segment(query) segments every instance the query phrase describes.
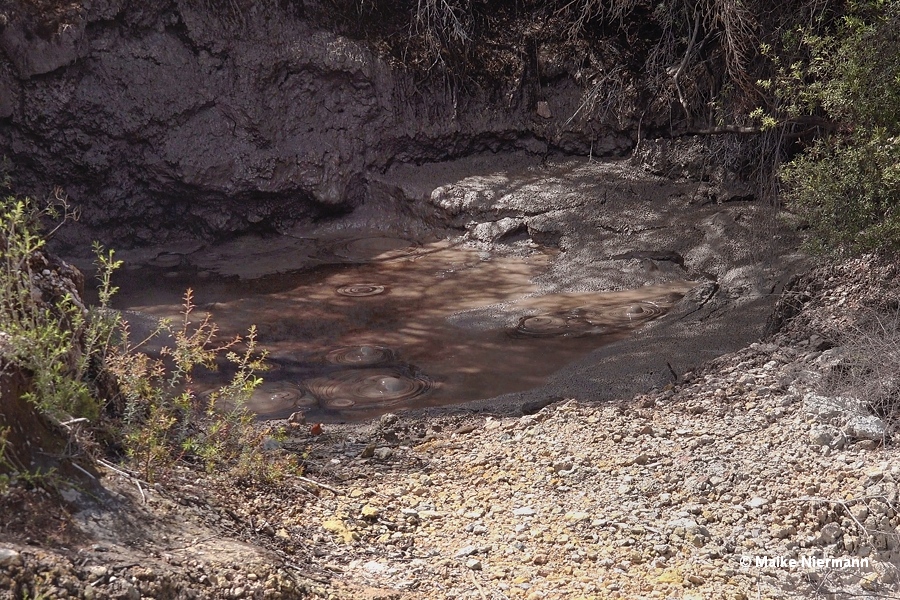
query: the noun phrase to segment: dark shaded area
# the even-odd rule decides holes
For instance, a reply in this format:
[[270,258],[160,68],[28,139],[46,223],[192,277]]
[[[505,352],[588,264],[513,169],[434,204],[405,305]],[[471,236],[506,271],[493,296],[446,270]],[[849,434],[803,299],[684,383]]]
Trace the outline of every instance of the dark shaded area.
[[725,142],[712,145],[711,160],[744,175],[770,170],[780,149],[776,136],[756,136],[747,112],[772,100],[757,84],[773,67],[757,50],[762,41],[781,49],[783,33],[799,22],[824,28],[842,13],[843,2],[825,9],[807,0],[784,3],[646,2],[425,1],[285,0],[273,3],[238,0],[223,3],[119,0],[88,4],[0,1],[5,20],[0,38],[0,152],[13,162],[16,189],[41,197],[60,184],[82,211],[82,226],[60,236],[61,248],[77,247],[96,237],[116,246],[174,242],[185,237],[219,238],[243,232],[287,232],[294,226],[347,214],[373,195],[372,178],[395,165],[437,162],[466,156],[521,151],[544,157],[552,153],[604,157],[624,155],[649,138],[678,136],[697,131],[724,133]]
[[[97,487],[93,475],[93,467],[87,466],[80,468],[73,466],[74,454],[72,450],[73,441],[67,431],[51,422],[34,404],[26,399],[25,395],[32,391],[30,374],[6,362],[0,362],[0,431],[5,439],[0,457],[0,474],[18,474],[52,477],[54,473],[89,489]],[[51,484],[53,479],[48,479],[42,483]]]
[[6,430],[6,446],[0,462],[0,473],[9,473],[13,471],[31,471],[35,470],[48,471],[59,462],[51,457],[61,453],[65,447],[65,438],[60,432],[53,429],[45,417],[39,413],[35,406],[24,399],[23,395],[30,391],[30,376],[11,365],[5,363],[0,373],[0,431]]

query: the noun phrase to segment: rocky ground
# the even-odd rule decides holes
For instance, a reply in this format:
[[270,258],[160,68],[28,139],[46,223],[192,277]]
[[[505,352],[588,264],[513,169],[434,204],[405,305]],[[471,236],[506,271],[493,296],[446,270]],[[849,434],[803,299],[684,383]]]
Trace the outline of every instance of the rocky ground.
[[[69,490],[67,509],[35,494],[22,496],[21,507],[52,516],[43,522],[10,512],[0,532],[0,597],[169,598],[284,598],[308,596],[334,598],[900,598],[899,452],[889,436],[897,428],[884,403],[876,416],[871,403],[836,394],[842,377],[859,368],[852,349],[859,347],[861,315],[896,309],[897,269],[890,263],[869,258],[821,268],[792,282],[772,318],[773,336],[679,377],[677,383],[634,398],[596,405],[587,397],[564,399],[525,416],[503,416],[470,409],[428,414],[388,415],[371,424],[332,426],[312,437],[306,425],[295,425],[284,449],[305,455],[305,479],[290,478],[272,487],[232,481],[184,468],[158,487],[104,468],[108,498],[90,501]],[[897,330],[884,326],[880,333],[888,348]]]

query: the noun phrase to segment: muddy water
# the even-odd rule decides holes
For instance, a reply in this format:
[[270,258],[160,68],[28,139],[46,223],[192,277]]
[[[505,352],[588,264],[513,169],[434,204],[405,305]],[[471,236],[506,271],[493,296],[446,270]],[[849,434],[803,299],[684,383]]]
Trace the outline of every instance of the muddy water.
[[[308,418],[325,421],[367,418],[396,408],[447,405],[529,389],[541,385],[548,375],[587,352],[619,338],[664,313],[691,287],[688,281],[615,293],[542,294],[531,281],[547,268],[552,256],[536,247],[510,255],[491,254],[446,241],[418,246],[400,239],[377,236],[336,241],[316,248],[310,258],[319,265],[303,271],[246,281],[183,270],[190,257],[176,267],[134,271],[118,276],[117,307],[164,317],[177,317],[185,287],[192,287],[199,311],[208,311],[224,335],[245,332],[252,323],[258,327],[260,345],[268,351],[272,369],[262,375],[266,381],[250,400],[250,408],[264,418],[284,417],[299,409],[309,411]],[[208,386],[217,382],[212,375],[204,380]]]

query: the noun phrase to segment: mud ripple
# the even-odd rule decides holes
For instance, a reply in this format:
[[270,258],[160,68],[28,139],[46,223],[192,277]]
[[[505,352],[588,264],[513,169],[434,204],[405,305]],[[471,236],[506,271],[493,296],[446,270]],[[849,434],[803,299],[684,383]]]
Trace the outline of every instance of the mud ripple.
[[306,382],[307,387],[318,399],[323,408],[338,410],[378,408],[400,403],[411,399],[426,393],[432,388],[433,384],[431,380],[423,375],[400,368],[350,369],[336,372],[325,376],[312,379]]
[[569,312],[570,313],[557,313],[522,317],[512,334],[515,337],[577,337],[591,332],[596,327],[592,322],[581,315]]
[[654,302],[643,301],[627,305],[623,310],[617,311],[618,318],[627,323],[636,322],[644,322],[661,316],[667,312],[667,309]]
[[363,283],[351,284],[338,287],[335,291],[340,295],[350,297],[368,297],[378,295],[385,293],[387,289],[386,286],[382,285]]
[[669,308],[658,303],[649,301],[639,301],[630,304],[601,309],[578,308],[564,312],[556,312],[522,317],[515,328],[509,333],[514,337],[548,338],[553,337],[577,337],[589,334],[606,334],[627,330],[650,321],[666,313]]
[[255,411],[262,413],[267,411],[272,412],[283,409],[313,407],[318,404],[317,399],[299,386],[290,382],[280,381],[265,381],[253,393],[248,403]]
[[334,365],[355,366],[374,366],[392,362],[395,358],[395,352],[389,348],[381,346],[365,345],[360,346],[351,346],[339,348],[329,352],[326,356],[326,361]]

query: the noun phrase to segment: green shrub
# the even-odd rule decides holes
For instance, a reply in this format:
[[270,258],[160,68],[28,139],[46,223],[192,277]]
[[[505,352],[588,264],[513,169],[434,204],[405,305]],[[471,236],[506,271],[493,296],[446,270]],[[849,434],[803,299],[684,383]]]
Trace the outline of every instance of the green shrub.
[[853,4],[851,9],[827,35],[815,35],[803,30],[792,35],[807,53],[807,59],[783,68],[776,87],[785,112],[792,118],[807,116],[827,129],[830,134],[815,141],[781,170],[786,199],[808,225],[812,234],[812,244],[826,250],[851,252],[884,248],[900,250],[900,54],[896,50],[900,42],[900,4],[893,2],[870,0]]
[[81,345],[81,337],[88,328],[86,314],[78,299],[67,292],[54,299],[44,298],[38,281],[45,277],[43,251],[45,240],[38,232],[41,218],[60,216],[55,207],[39,210],[30,199],[7,197],[0,201],[0,333],[3,337],[2,358],[30,372],[33,377],[33,390],[26,398],[55,418],[84,417],[93,420],[99,415],[99,408],[84,379],[91,350]]
[[[108,304],[117,290],[112,284],[112,273],[123,264],[114,258],[114,253],[96,246],[100,306],[87,308],[60,284],[54,289],[40,224],[43,219],[71,216],[64,202],[59,206],[40,210],[31,200],[8,197],[0,202],[0,358],[31,373],[33,389],[25,398],[59,423],[84,418],[89,424],[79,430],[83,436],[103,430],[109,443],[123,446],[134,467],[148,480],[158,480],[180,459],[191,458],[204,464],[206,468],[232,472],[238,475],[272,479],[296,468],[296,461],[287,453],[265,450],[272,432],[258,426],[244,404],[261,380],[256,374],[264,369],[265,353],[258,352],[255,327],[245,336],[219,343],[216,338],[218,329],[208,316],[195,321],[191,290],[186,293],[182,321],[176,325],[164,321],[154,335],[166,335],[172,342],[157,356],[150,356],[130,341],[128,325]],[[229,382],[207,394],[198,394],[192,376],[198,365],[212,370],[222,354],[236,370]],[[98,381],[112,381],[112,398],[99,398]],[[7,441],[0,431],[0,461]]]
[[888,137],[883,129],[872,131],[863,129],[848,138],[819,140],[803,154],[784,167],[782,174],[789,187],[787,198],[809,225],[814,235],[812,242],[824,249],[857,251],[883,248],[900,249],[900,137]]
[[[293,461],[286,456],[264,452],[263,443],[269,432],[255,426],[255,417],[245,406],[246,400],[262,381],[255,373],[264,370],[265,353],[258,352],[254,326],[245,338],[237,337],[220,344],[216,342],[217,328],[208,315],[194,323],[192,291],[188,290],[185,295],[182,321],[176,325],[163,321],[157,334],[169,335],[173,343],[163,348],[159,357],[152,357],[130,345],[127,326],[123,324],[119,345],[107,355],[106,364],[118,381],[125,403],[122,428],[128,455],[145,478],[152,481],[160,477],[179,459],[192,457],[202,462],[208,470],[234,470],[237,475],[270,478],[293,467]],[[237,369],[229,382],[207,394],[199,394],[194,386],[193,373],[198,366],[215,369],[217,356],[223,355]]]

